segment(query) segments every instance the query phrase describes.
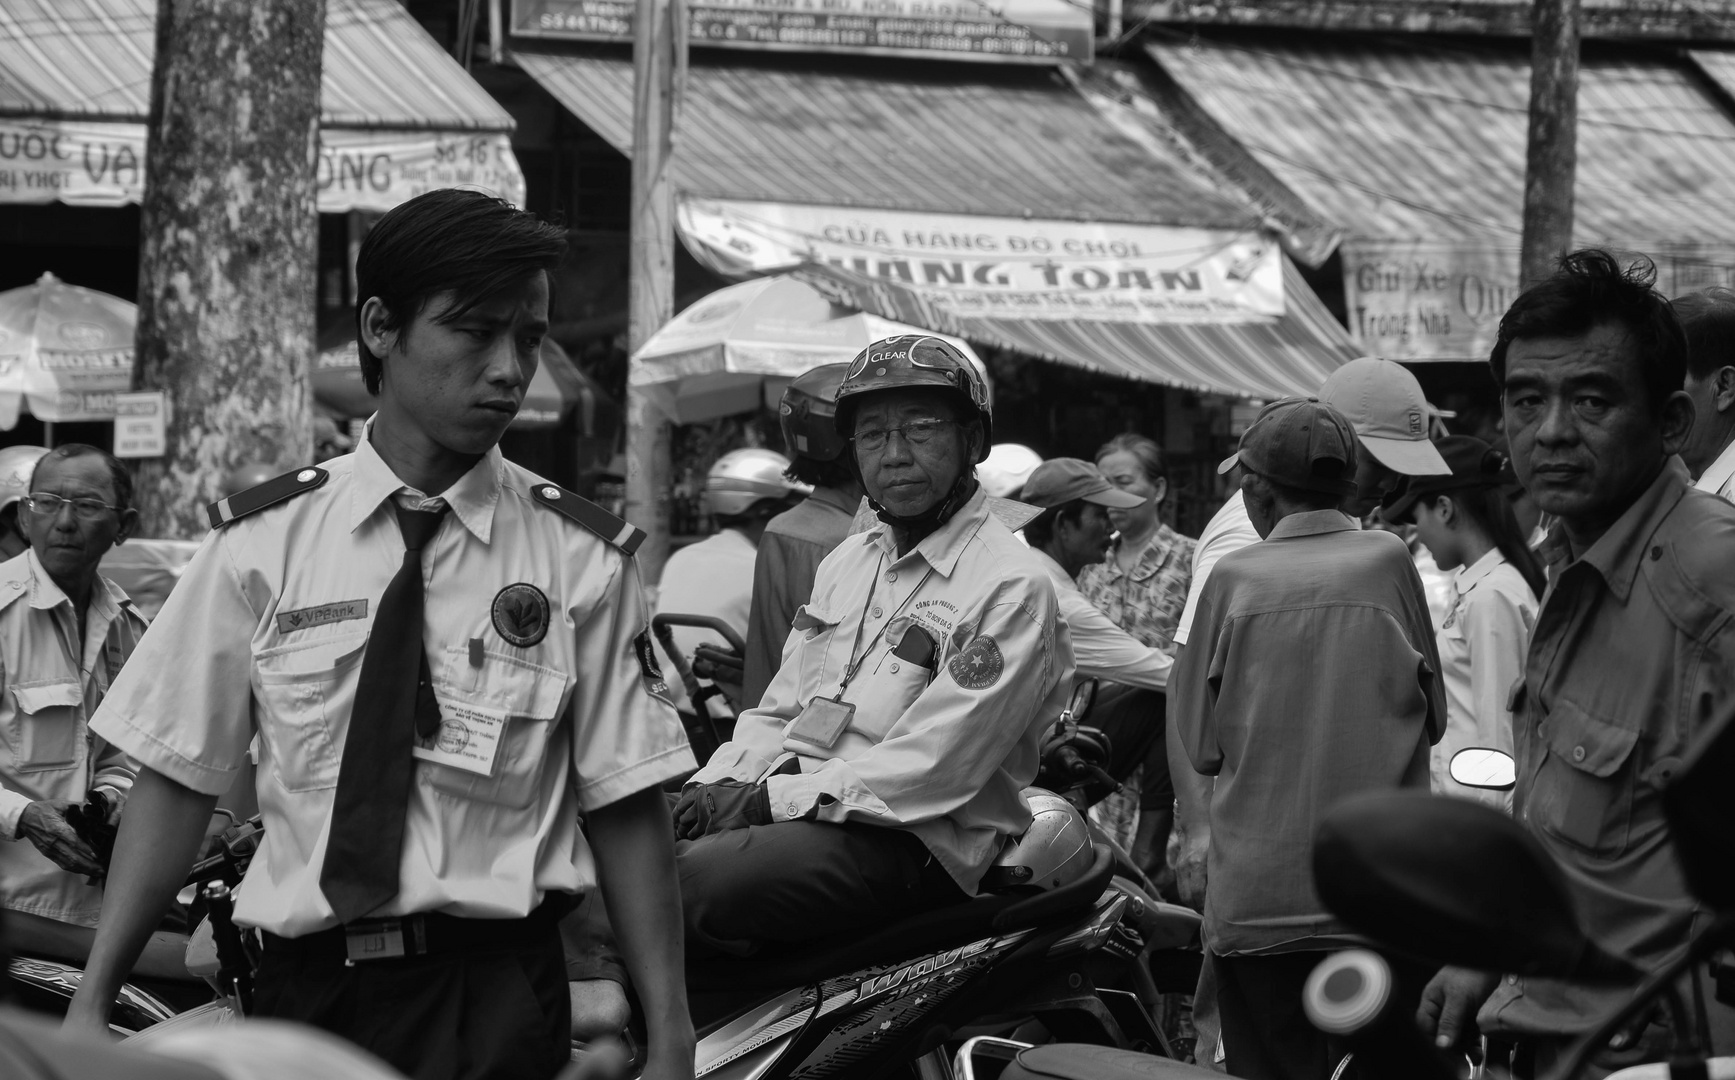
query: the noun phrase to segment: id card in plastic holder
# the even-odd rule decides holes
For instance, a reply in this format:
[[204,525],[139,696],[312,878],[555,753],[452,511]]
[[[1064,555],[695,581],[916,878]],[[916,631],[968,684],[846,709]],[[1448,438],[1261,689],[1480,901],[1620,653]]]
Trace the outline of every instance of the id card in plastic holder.
[[787,736],[827,749],[833,746],[852,720],[855,709],[855,704],[815,696],[796,718],[787,732]]

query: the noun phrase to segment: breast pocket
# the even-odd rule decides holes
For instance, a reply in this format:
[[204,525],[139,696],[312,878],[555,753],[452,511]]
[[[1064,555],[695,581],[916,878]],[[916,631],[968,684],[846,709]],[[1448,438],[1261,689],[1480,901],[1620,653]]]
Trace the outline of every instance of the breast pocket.
[[571,680],[565,673],[502,654],[483,653],[481,665],[471,664],[469,650],[453,647],[431,656],[435,691],[444,719],[460,715],[498,717],[502,724],[488,776],[428,759],[418,761],[418,771],[437,792],[450,796],[518,809],[532,805],[543,777],[554,726]]
[[911,621],[889,628],[883,652],[871,659],[851,687],[847,698],[858,706],[849,728],[876,743],[881,741],[928,687],[934,677],[938,644],[930,631]]
[[1542,738],[1547,749],[1528,800],[1527,815],[1546,832],[1587,853],[1608,857],[1618,856],[1627,849],[1632,822],[1635,774],[1631,764],[1639,733],[1610,722],[1567,700],[1557,701],[1543,723]]
[[837,692],[836,682],[841,679],[843,665],[848,659],[839,659],[837,671],[830,677],[831,686],[827,686],[827,665],[840,619],[819,606],[810,604],[799,608],[792,622],[792,632],[799,637],[790,658],[797,666],[797,701],[804,703],[816,694]]
[[19,774],[67,770],[80,763],[86,746],[82,686],[75,679],[56,679],[17,684],[9,687],[15,705],[6,740],[11,748],[12,768]]
[[367,635],[361,632],[259,653],[254,661],[255,717],[265,756],[261,763],[287,792],[302,792],[336,787],[341,761],[339,736],[347,730]]

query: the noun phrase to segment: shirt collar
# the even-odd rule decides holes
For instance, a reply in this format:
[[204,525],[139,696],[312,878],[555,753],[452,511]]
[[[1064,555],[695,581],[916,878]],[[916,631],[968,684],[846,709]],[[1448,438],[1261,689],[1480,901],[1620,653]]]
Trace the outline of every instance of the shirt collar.
[[[986,492],[979,484],[971,499],[940,528],[922,539],[909,554],[919,554],[942,578],[950,576],[967,543],[972,539],[989,516]],[[891,527],[881,521],[869,535],[894,562],[898,558]]]
[[1326,509],[1288,515],[1277,522],[1266,539],[1270,540],[1318,535],[1343,531],[1357,531],[1361,529],[1360,522],[1338,510]]
[[[497,444],[460,479],[439,495],[462,525],[483,543],[489,543],[492,523],[503,483],[504,459]],[[371,516],[391,496],[408,488],[371,445],[372,420],[354,454],[351,476],[350,528],[352,532]]]
[[1491,574],[1495,569],[1506,561],[1504,556],[1498,548],[1492,548],[1471,565],[1459,567],[1453,574],[1453,583],[1460,595],[1466,593]]
[[1694,485],[1701,490],[1717,493],[1735,476],[1735,441],[1731,441]]
[[[1132,580],[1142,581],[1154,575],[1175,553],[1178,534],[1165,523],[1159,522],[1157,528],[1141,552],[1138,560],[1127,574]],[[1124,538],[1117,536],[1113,538],[1102,566],[1110,577],[1119,577],[1122,573],[1116,557]]]
[[[71,608],[71,601],[43,567],[33,549],[27,549],[26,556],[29,573],[29,602],[31,607],[38,610],[50,610],[63,604]],[[118,616],[122,608],[132,606],[132,601],[120,588],[98,573],[94,579],[86,618],[92,621],[111,621]]]
[[[1671,457],[1651,484],[1577,561],[1598,570],[1612,594],[1624,604],[1629,595],[1647,546],[1653,534],[1690,488],[1690,475],[1684,463],[1677,457]],[[1563,526],[1557,522],[1544,546],[1544,555],[1552,565],[1570,559],[1570,548]]]

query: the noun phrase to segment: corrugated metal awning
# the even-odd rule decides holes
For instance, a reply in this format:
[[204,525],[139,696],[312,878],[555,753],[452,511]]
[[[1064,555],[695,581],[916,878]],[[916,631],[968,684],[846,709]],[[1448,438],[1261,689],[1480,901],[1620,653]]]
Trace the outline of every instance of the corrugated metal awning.
[[1227,324],[1162,324],[960,317],[925,301],[918,292],[891,279],[868,277],[829,265],[805,264],[793,275],[814,285],[834,301],[901,322],[1105,374],[1241,398],[1269,399],[1314,394],[1332,371],[1361,352],[1315,296],[1287,257],[1283,259],[1287,314],[1264,322]]
[[[1528,46],[1253,35],[1148,46],[1151,56],[1280,183],[1351,237],[1516,242],[1521,230],[1530,71]],[[1582,59],[1579,85],[1576,232],[1581,241],[1649,249],[1735,240],[1735,123],[1699,82],[1687,62],[1593,51]]]
[[[929,62],[874,58],[756,56],[698,59],[690,66],[678,116],[673,165],[675,186],[684,193],[719,198],[895,210],[1228,228],[1256,227],[1261,216],[1167,145],[1129,137],[1056,72],[976,65],[968,73]],[[514,51],[514,58],[563,105],[624,154],[631,155],[632,64],[624,58]]]
[[[145,122],[148,116],[157,4],[152,0],[0,0],[0,116],[53,120]],[[515,121],[422,29],[397,0],[327,0],[320,121],[324,128],[511,132]]]

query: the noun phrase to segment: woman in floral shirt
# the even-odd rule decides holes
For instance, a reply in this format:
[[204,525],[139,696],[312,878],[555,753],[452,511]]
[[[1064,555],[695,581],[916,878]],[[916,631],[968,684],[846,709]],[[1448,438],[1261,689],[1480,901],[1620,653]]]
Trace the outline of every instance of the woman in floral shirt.
[[[1162,451],[1152,439],[1131,433],[1116,436],[1098,450],[1095,464],[1112,485],[1146,500],[1141,506],[1108,511],[1117,533],[1103,562],[1086,567],[1078,576],[1078,587],[1084,596],[1129,634],[1145,644],[1174,655],[1174,635],[1188,595],[1195,540],[1181,535],[1160,520],[1159,510],[1168,486]],[[1169,776],[1164,741],[1160,734],[1164,716],[1160,709],[1152,719],[1159,731],[1142,767],[1138,830],[1132,854],[1136,862],[1161,882],[1165,878],[1164,853],[1173,818],[1174,788]]]

